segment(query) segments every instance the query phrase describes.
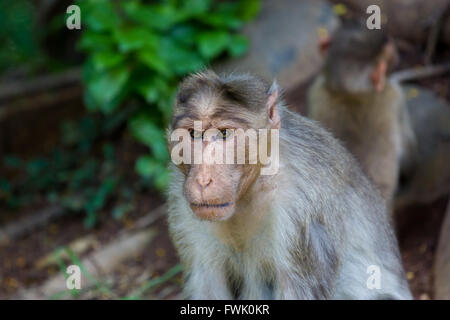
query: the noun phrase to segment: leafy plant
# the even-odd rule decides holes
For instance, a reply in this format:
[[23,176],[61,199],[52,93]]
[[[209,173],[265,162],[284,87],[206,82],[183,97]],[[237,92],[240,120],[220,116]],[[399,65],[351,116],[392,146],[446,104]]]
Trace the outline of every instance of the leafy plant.
[[78,266],[85,277],[89,280],[92,285],[90,288],[82,289],[81,290],[75,289],[69,289],[63,290],[54,294],[49,297],[50,300],[55,300],[60,299],[69,294],[76,299],[85,291],[92,290],[101,294],[105,297],[115,299],[114,293],[110,289],[108,284],[104,282],[99,280],[91,274],[83,264],[79,256],[75,253],[69,248],[64,246],[56,249],[53,254],[58,263],[58,266],[62,274],[67,280],[68,276],[66,271],[68,266],[62,258],[62,253],[66,253],[69,257],[72,264]]
[[84,32],[78,46],[87,54],[83,76],[85,87],[85,104],[90,111],[100,111],[107,115],[111,114],[131,101],[137,101],[140,107],[128,120],[128,127],[135,138],[149,148],[152,154],[139,157],[135,167],[140,175],[151,178],[156,188],[163,189],[167,182],[166,164],[168,160],[165,144],[165,130],[171,115],[172,100],[176,86],[181,77],[205,67],[213,60],[223,55],[234,57],[244,54],[248,46],[248,40],[237,32],[244,24],[255,16],[259,9],[259,0],[220,1],[204,0],[173,0],[151,1],[132,0],[124,1],[96,0],[79,0]]
[[28,0],[16,0],[14,1],[0,1],[0,40],[2,44],[2,48],[0,51],[0,71],[7,69],[12,65],[25,64],[33,64],[38,62],[43,57],[38,44],[39,38],[36,32],[33,28],[33,17],[34,7],[32,1]]
[[85,212],[85,226],[89,228],[94,226],[98,219],[98,212],[105,207],[109,200],[114,197],[117,201],[112,211],[114,218],[119,219],[133,208],[133,195],[139,191],[140,185],[133,185],[129,183],[124,183],[124,169],[117,164],[116,150],[110,140],[109,133],[126,119],[131,109],[126,109],[107,118],[89,115],[78,121],[64,123],[62,134],[62,145],[55,149],[49,155],[37,157],[27,160],[10,155],[3,158],[3,167],[21,174],[10,180],[0,178],[0,205],[3,201],[10,207],[18,207],[34,201],[43,194],[48,201],[57,203],[68,210],[78,212]]
[[[133,195],[150,185],[161,190],[166,186],[168,177],[166,165],[169,158],[166,150],[165,130],[171,115],[171,107],[176,85],[183,76],[207,66],[211,61],[222,56],[239,56],[247,50],[248,40],[238,32],[244,23],[256,15],[259,7],[259,0],[218,1],[206,0],[165,0],[157,1],[129,0],[123,1],[101,0],[78,0],[81,9],[83,34],[77,46],[87,54],[83,72],[86,108],[93,112],[79,121],[65,123],[61,135],[61,145],[48,155],[26,160],[9,155],[2,160],[4,167],[21,174],[10,180],[0,177],[0,204],[5,203],[10,207],[18,207],[31,202],[43,195],[51,202],[55,202],[72,211],[85,212],[85,227],[93,227],[98,219],[98,213],[115,198],[112,216],[118,220],[133,208]],[[140,181],[131,185],[124,167],[118,164],[113,143],[114,135],[126,127],[135,139],[149,148],[149,153],[138,158],[135,164],[136,171],[142,177]]]

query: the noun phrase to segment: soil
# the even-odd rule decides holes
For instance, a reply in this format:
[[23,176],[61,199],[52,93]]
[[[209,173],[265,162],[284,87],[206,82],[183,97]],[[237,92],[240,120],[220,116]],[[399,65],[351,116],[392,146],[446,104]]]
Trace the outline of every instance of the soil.
[[[52,222],[44,228],[39,229],[22,238],[0,246],[1,257],[0,262],[0,297],[12,297],[21,288],[34,286],[41,283],[49,277],[60,271],[58,266],[54,265],[41,269],[36,266],[36,262],[41,258],[61,247],[69,244],[73,241],[87,235],[93,235],[95,240],[93,246],[82,254],[81,258],[87,255],[94,249],[108,243],[114,239],[120,231],[132,227],[138,219],[163,203],[161,196],[155,192],[145,195],[141,195],[137,203],[137,208],[120,220],[113,219],[107,209],[99,214],[99,224],[93,229],[86,229],[83,223],[83,215],[76,213],[71,213],[56,221]],[[159,219],[155,224],[158,234],[149,249],[140,260],[144,271],[150,266],[154,273],[162,273],[176,263],[174,259],[174,251],[168,238],[164,219]],[[164,247],[164,254],[159,250],[159,256],[155,253],[160,247]],[[20,215],[34,214],[31,210]],[[158,248],[152,248],[154,242]]]
[[448,200],[446,196],[430,204],[426,205],[418,205],[403,209],[402,212],[396,212],[398,218],[402,218],[397,220],[398,234],[400,249],[407,277],[410,287],[415,299],[422,299],[424,300],[433,299],[433,274],[432,269],[434,261],[434,255],[436,251],[438,243],[440,227],[443,221]]

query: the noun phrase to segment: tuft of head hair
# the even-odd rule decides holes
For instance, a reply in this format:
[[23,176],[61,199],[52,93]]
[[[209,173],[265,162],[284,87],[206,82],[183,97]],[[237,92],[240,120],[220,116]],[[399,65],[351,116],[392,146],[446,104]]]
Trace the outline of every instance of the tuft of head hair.
[[348,20],[344,20],[342,25],[335,34],[329,51],[329,60],[338,61],[344,59],[368,64],[374,62],[376,59],[382,52],[384,48],[389,41],[389,37],[385,29],[377,29],[369,30],[361,20],[349,19]]
[[238,74],[218,75],[211,70],[206,70],[189,75],[180,85],[176,98],[176,104],[186,104],[194,95],[203,94],[213,94],[219,96],[223,99],[245,108],[251,111],[257,111],[264,107],[269,92],[271,88],[267,82],[256,76],[251,74]]

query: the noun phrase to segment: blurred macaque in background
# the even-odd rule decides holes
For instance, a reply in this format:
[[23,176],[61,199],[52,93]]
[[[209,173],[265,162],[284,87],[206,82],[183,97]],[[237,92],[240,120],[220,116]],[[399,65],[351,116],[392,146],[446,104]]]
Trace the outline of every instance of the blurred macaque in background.
[[390,203],[396,190],[401,164],[405,165],[414,156],[415,140],[403,92],[398,84],[389,80],[388,72],[398,59],[394,43],[388,37],[384,30],[368,30],[362,22],[346,20],[344,24],[332,38],[321,39],[321,51],[327,56],[324,68],[310,89],[308,100],[308,116],[318,121],[335,135],[357,158],[366,174],[370,177],[385,199]]
[[[345,45],[332,43],[347,30],[347,41],[352,31],[346,24],[329,38],[322,39],[319,47],[327,53],[325,66],[309,92],[308,111],[310,115],[331,124],[338,137],[342,136],[345,143],[351,137],[350,150],[372,135],[363,145],[367,147],[365,155],[373,154],[371,148],[389,136],[380,129],[393,128],[394,118],[400,119],[400,134],[412,138],[403,140],[406,144],[400,159],[388,152],[378,154],[380,168],[368,175],[375,176],[374,180],[383,179],[383,175],[396,166],[399,171],[395,178],[385,174],[385,181],[390,181],[391,205],[406,259],[412,261],[416,259],[416,265],[424,264],[423,256],[427,256],[428,266],[433,264],[432,253],[438,240],[437,235],[441,237],[439,248],[436,254],[438,260],[434,272],[440,280],[434,282],[439,297],[448,297],[448,290],[442,282],[448,282],[448,267],[441,262],[450,257],[449,248],[441,242],[449,236],[448,224],[439,227],[443,218],[450,189],[450,124],[449,89],[450,53],[448,49],[450,3],[446,1],[427,2],[419,1],[333,1],[338,9],[344,11],[345,18],[360,19],[365,16],[365,10],[370,3],[381,6],[383,25],[381,32],[372,29],[374,37],[367,36],[368,30],[352,30],[355,37],[351,46],[347,46],[347,55],[339,55],[339,51],[345,52]],[[402,102],[401,113],[395,114],[395,103],[389,111],[382,103],[376,106],[377,113],[372,114],[372,118],[364,118],[361,108],[352,109],[350,105],[361,106],[356,93],[352,102],[348,93],[346,98],[336,96],[334,104],[329,106],[330,113],[323,112],[321,104],[330,95],[318,96],[319,92],[326,92],[327,80],[340,73],[369,81],[355,81],[355,89],[380,79],[372,73],[372,77],[367,77],[367,68],[362,68],[360,62],[369,51],[375,59],[371,70],[376,70],[377,60],[382,55],[375,49],[380,41],[378,34],[389,32],[389,43],[398,50],[398,62],[387,78],[388,88],[394,85],[397,98],[391,97],[387,103]],[[422,243],[422,253],[412,253],[408,247],[414,243]],[[342,104],[348,102],[347,114],[338,114],[335,105],[339,111]],[[335,77],[342,84],[339,96],[345,91],[345,77]],[[361,51],[357,41],[365,41],[363,56],[358,55]],[[375,86],[372,86],[372,97],[382,97]],[[380,121],[384,109],[391,116]],[[411,273],[411,281],[418,286],[419,280]],[[385,151],[394,151],[387,140]],[[361,121],[366,121],[367,126],[357,126]],[[430,281],[419,286],[432,286]],[[376,125],[380,131],[371,132]],[[330,75],[329,69],[337,71]],[[424,294],[420,297],[426,299],[428,295]],[[330,66],[331,61],[338,62]],[[413,240],[413,232],[417,238]],[[367,165],[362,161],[363,168]],[[402,12],[401,18],[397,12]],[[393,187],[397,185],[395,193]]]

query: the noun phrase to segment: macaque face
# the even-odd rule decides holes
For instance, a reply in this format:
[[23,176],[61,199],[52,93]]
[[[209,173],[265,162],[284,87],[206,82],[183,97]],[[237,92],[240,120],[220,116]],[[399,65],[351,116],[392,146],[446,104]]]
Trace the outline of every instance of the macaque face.
[[[259,164],[249,164],[247,160],[245,164],[237,164],[237,129],[247,130],[247,126],[243,121],[225,119],[221,117],[201,117],[193,119],[186,117],[179,121],[176,129],[184,129],[188,131],[191,147],[191,160],[195,159],[196,151],[200,154],[201,163],[193,162],[180,164],[180,169],[185,175],[184,194],[192,210],[200,219],[213,220],[226,220],[234,214],[236,203],[254,179],[258,176]],[[226,154],[232,150],[232,163],[227,162]],[[245,159],[249,160],[249,149],[246,145],[245,152]],[[193,129],[201,123],[201,130]],[[218,158],[222,159],[222,163],[214,162]],[[196,149],[196,145],[201,148]]]
[[[181,128],[190,134],[182,138],[187,139],[191,147],[191,163],[179,163],[178,167],[185,177],[184,184],[184,195],[193,212],[198,218],[213,221],[221,221],[229,219],[235,212],[237,203],[242,197],[259,175],[260,167],[259,162],[249,163],[249,149],[246,142],[245,147],[245,164],[237,162],[238,130],[245,131],[251,128],[256,129],[266,128],[268,121],[268,113],[265,106],[267,98],[266,87],[261,88],[261,97],[256,97],[251,102],[255,104],[263,104],[256,108],[249,108],[245,103],[245,96],[238,99],[230,98],[226,91],[230,85],[224,85],[214,82],[214,78],[206,80],[204,75],[186,79],[180,87],[174,111],[172,126],[172,132]],[[169,151],[171,155],[175,144],[169,141]],[[196,153],[201,155],[201,161],[195,161]],[[231,150],[232,158],[226,158]],[[218,158],[222,159],[222,163],[217,163]]]
[[327,37],[320,40],[319,45],[319,50],[323,53],[327,53],[327,57],[324,70],[326,85],[330,90],[353,94],[380,92],[384,89],[387,71],[395,65],[397,60],[397,55],[394,43],[388,37],[384,30],[369,30],[364,25],[345,26],[335,34],[333,39]]

